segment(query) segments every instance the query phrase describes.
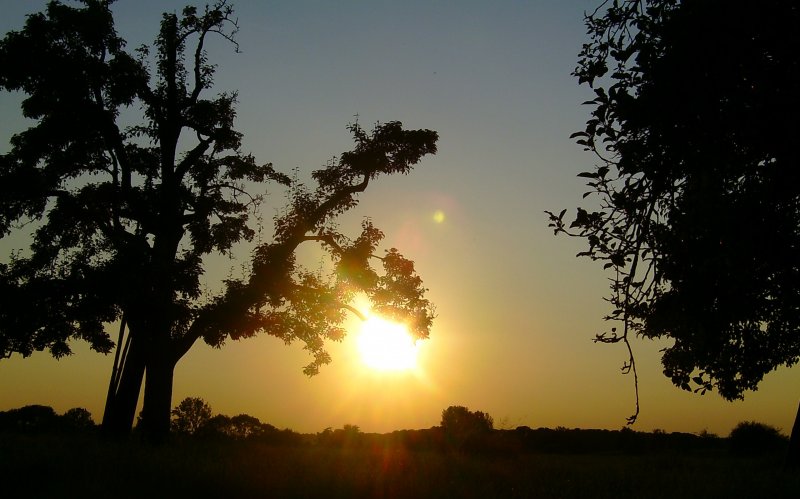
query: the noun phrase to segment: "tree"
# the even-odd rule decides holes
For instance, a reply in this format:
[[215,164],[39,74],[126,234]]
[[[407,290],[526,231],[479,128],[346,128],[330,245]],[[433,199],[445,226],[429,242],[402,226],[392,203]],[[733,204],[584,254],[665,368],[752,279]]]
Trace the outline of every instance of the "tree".
[[245,414],[240,414],[230,418],[229,423],[229,429],[228,436],[242,440],[256,438],[262,435],[265,431],[267,427],[256,417]]
[[[236,93],[221,93],[209,99],[215,67],[207,61],[205,47],[216,37],[234,45],[237,26],[231,6],[222,0],[200,12],[193,7],[164,15],[155,44],[129,52],[115,30],[109,0],[82,0],[80,9],[52,1],[45,12],[29,16],[22,31],[8,33],[0,43],[0,88],[23,93],[22,113],[36,124],[12,137],[10,153],[0,156],[0,236],[25,227],[35,227],[30,249],[0,264],[0,290],[7,298],[0,306],[0,357],[48,349],[56,358],[70,353],[69,340],[83,339],[99,352],[110,353],[115,345],[105,328],[120,323],[116,354],[102,426],[111,433],[129,432],[146,370],[141,429],[157,439],[169,431],[174,366],[199,338],[216,347],[264,332],[288,343],[299,339],[313,358],[304,371],[310,376],[330,360],[324,340],[340,340],[346,332],[340,326],[355,292],[366,293],[378,313],[404,319],[417,337],[427,338],[434,312],[412,262],[393,249],[375,254],[383,234],[366,219],[361,234],[352,239],[339,232],[334,219],[358,204],[357,196],[380,175],[407,173],[426,155],[436,153],[437,132],[426,130],[405,130],[399,122],[380,123],[370,132],[351,124],[355,147],[313,173],[314,190],[241,152],[241,133],[234,129]],[[270,181],[290,188],[290,204],[275,220],[273,239],[255,246],[248,276],[227,279],[217,292],[200,290],[205,256],[215,253],[229,254],[236,243],[252,241],[256,233],[250,220],[265,199],[262,189]],[[321,245],[328,252],[334,271],[329,274],[304,270],[294,253],[304,243]],[[123,110],[131,117],[137,108],[142,110],[142,122],[125,128],[120,118]],[[379,260],[383,274],[370,265]]]
[[317,443],[324,446],[341,448],[346,447],[359,447],[365,445],[367,441],[364,434],[358,425],[346,424],[341,429],[336,429],[328,428],[317,434]]
[[194,435],[212,416],[212,411],[210,406],[201,398],[187,397],[178,404],[172,411],[172,429],[178,432],[190,435]]
[[70,409],[60,416],[63,426],[72,431],[86,431],[95,428],[95,424],[92,418],[90,411],[84,408],[77,407]]
[[[618,325],[596,336],[596,342],[626,344],[630,356],[623,369],[636,375],[635,361],[629,341],[633,335],[674,340],[661,357],[665,373],[677,387],[703,393],[714,388],[727,400],[742,398],[745,390],[755,390],[765,374],[780,366],[793,366],[800,357],[800,180],[795,143],[800,74],[793,33],[800,20],[800,7],[792,2],[769,0],[756,6],[743,0],[608,0],[586,18],[590,41],[583,46],[575,76],[594,91],[591,116],[584,130],[572,136],[601,160],[594,170],[580,174],[599,203],[598,208],[579,208],[572,223],[563,220],[567,210],[548,214],[556,234],[563,233],[587,239],[588,249],[578,254],[600,262],[612,273],[609,301],[614,310],[605,318]],[[639,414],[637,381],[636,410],[629,423]]]
[[463,406],[450,406],[442,411],[441,426],[446,439],[450,445],[459,450],[470,448],[474,448],[481,444],[480,439],[493,431],[494,423],[492,418],[489,414],[478,411],[471,411],[467,408]]
[[59,417],[52,407],[34,404],[6,411],[0,412],[0,430],[30,433],[50,432],[56,430],[59,426]]
[[223,437],[238,440],[249,440],[262,439],[265,437],[274,437],[275,434],[280,433],[275,427],[267,423],[262,423],[258,418],[245,414],[241,414],[231,417],[220,414],[206,419],[198,428],[197,435],[216,438]]
[[196,435],[208,438],[213,438],[226,437],[230,436],[230,417],[222,414],[218,414],[210,418],[203,423],[196,433]]
[[731,451],[738,454],[747,455],[756,455],[783,450],[786,446],[786,437],[782,435],[778,429],[771,426],[753,421],[745,421],[739,423],[730,433],[728,440]]

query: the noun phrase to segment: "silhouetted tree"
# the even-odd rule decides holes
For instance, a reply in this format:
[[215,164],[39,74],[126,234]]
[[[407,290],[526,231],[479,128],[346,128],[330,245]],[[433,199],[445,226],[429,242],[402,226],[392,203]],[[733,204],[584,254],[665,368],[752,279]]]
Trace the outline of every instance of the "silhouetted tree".
[[8,431],[30,432],[32,433],[53,431],[59,428],[59,417],[52,407],[34,404],[25,406],[0,413],[0,429]]
[[191,435],[195,434],[212,416],[212,411],[210,406],[201,398],[187,397],[180,402],[172,411],[172,428],[178,432]]
[[703,393],[715,387],[726,400],[741,399],[745,390],[754,390],[765,374],[778,367],[794,365],[800,357],[800,175],[796,147],[800,53],[796,48],[796,28],[800,23],[800,8],[795,1],[769,0],[755,4],[742,0],[608,0],[586,18],[590,40],[583,48],[575,75],[596,93],[585,130],[573,135],[601,160],[594,170],[580,174],[599,203],[596,208],[579,208],[572,223],[564,221],[565,212],[548,213],[553,230],[587,239],[588,249],[578,254],[600,262],[613,273],[609,300],[614,308],[607,318],[618,325],[596,336],[596,342],[623,342],[631,355],[623,370],[637,374],[629,339],[634,335],[673,340],[662,356],[664,372],[676,386]]
[[196,433],[196,435],[204,437],[229,437],[230,417],[222,414],[218,414],[211,417],[202,424]]
[[787,439],[777,428],[765,424],[752,421],[746,421],[738,424],[731,432],[728,438],[728,442],[732,452],[739,454],[752,456],[772,452],[780,452],[786,447]]
[[94,428],[95,424],[90,413],[87,409],[78,407],[70,409],[60,416],[62,424],[66,429],[77,431],[85,431]]
[[71,432],[91,430],[95,425],[90,412],[84,408],[72,408],[59,416],[51,406],[29,405],[23,407],[0,412],[0,431],[25,432],[37,433],[41,432],[62,431]]
[[478,411],[471,411],[467,408],[463,406],[450,406],[442,411],[441,425],[445,438],[450,445],[457,449],[472,449],[480,444],[481,438],[491,433],[494,424],[492,418],[489,414]]
[[267,427],[256,417],[245,414],[240,414],[230,418],[227,435],[231,437],[244,440],[245,439],[256,438],[262,435]]
[[326,446],[339,448],[346,447],[359,447],[365,444],[366,442],[364,433],[360,430],[359,426],[350,424],[345,424],[342,428],[338,429],[327,428],[316,435],[316,439],[317,443]]
[[[164,13],[156,43],[130,54],[115,29],[109,0],[83,0],[80,8],[50,1],[45,12],[29,16],[22,31],[8,33],[0,43],[0,87],[23,94],[22,113],[35,124],[12,137],[10,153],[0,156],[0,236],[25,226],[35,228],[30,251],[13,255],[0,269],[0,357],[48,349],[56,358],[70,353],[69,339],[83,339],[99,352],[110,353],[115,345],[104,326],[119,320],[120,333],[102,426],[113,433],[129,432],[146,370],[141,428],[156,439],[169,431],[174,366],[199,338],[214,347],[263,332],[287,342],[301,340],[313,359],[304,371],[310,376],[330,360],[324,340],[340,340],[346,332],[340,327],[355,291],[365,292],[379,313],[404,319],[417,337],[427,337],[434,313],[412,263],[393,248],[381,256],[374,254],[383,234],[367,220],[354,240],[338,232],[335,217],[357,205],[357,195],[379,176],[410,171],[425,155],[436,153],[437,132],[427,130],[405,131],[399,122],[379,123],[370,134],[357,124],[350,125],[356,146],[312,174],[317,187],[310,189],[240,150],[242,135],[234,129],[236,93],[222,93],[207,99],[216,67],[208,62],[205,48],[214,35],[235,45],[236,24],[226,0],[219,0],[202,12],[188,6],[180,14]],[[273,239],[255,247],[248,277],[226,279],[220,292],[201,292],[204,258],[211,253],[229,253],[237,242],[252,240],[256,233],[248,221],[261,205],[266,181],[291,187],[289,205],[275,220]],[[304,243],[322,245],[337,270],[330,275],[306,271],[296,260],[295,252]],[[143,111],[142,123],[124,128],[119,119],[122,110],[130,121],[138,107]],[[383,265],[382,275],[370,266],[374,256]]]

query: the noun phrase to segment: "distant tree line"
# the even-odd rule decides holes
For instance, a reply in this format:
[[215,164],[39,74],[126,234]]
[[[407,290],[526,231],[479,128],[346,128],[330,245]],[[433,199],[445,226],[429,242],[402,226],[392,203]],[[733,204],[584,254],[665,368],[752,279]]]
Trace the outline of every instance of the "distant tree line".
[[551,428],[532,428],[522,425],[514,429],[495,429],[493,419],[488,413],[470,410],[462,406],[451,406],[443,411],[440,425],[426,429],[400,430],[383,434],[362,432],[357,425],[345,425],[339,429],[327,428],[304,442],[324,447],[369,449],[400,448],[412,451],[456,452],[470,454],[509,455],[529,453],[578,454],[673,452],[727,452],[747,456],[780,455],[786,451],[789,439],[777,429],[765,424],[749,421],[738,424],[726,439],[704,430],[698,434],[663,431],[641,432],[625,427],[620,430]]
[[[440,425],[426,429],[400,430],[382,434],[363,432],[358,425],[347,424],[337,429],[327,428],[315,434],[302,434],[289,429],[279,429],[248,414],[232,416],[213,413],[209,404],[199,397],[187,397],[172,410],[172,429],[178,440],[201,440],[254,443],[272,445],[305,446],[334,449],[381,449],[392,448],[426,452],[451,452],[480,455],[559,454],[632,454],[658,452],[707,452],[730,453],[742,456],[777,456],[787,451],[788,438],[777,429],[766,424],[750,421],[740,422],[726,438],[704,431],[697,434],[663,431],[641,432],[625,427],[620,430],[551,428],[531,428],[523,425],[513,429],[494,429],[492,417],[487,413],[471,410],[462,406],[451,406],[443,411]],[[50,406],[30,405],[0,413],[0,433],[86,433],[97,427],[87,409],[73,408],[60,415]]]
[[185,438],[219,439],[244,441],[244,440],[275,444],[300,444],[303,439],[303,435],[288,429],[278,429],[269,423],[263,423],[256,417],[246,414],[240,414],[232,417],[222,414],[213,415],[210,405],[201,398],[197,397],[186,397],[172,410],[171,429],[177,436]]
[[84,432],[94,430],[95,424],[89,411],[84,408],[73,408],[60,415],[50,406],[36,405],[28,405],[23,407],[0,412],[0,432],[42,433],[47,432]]

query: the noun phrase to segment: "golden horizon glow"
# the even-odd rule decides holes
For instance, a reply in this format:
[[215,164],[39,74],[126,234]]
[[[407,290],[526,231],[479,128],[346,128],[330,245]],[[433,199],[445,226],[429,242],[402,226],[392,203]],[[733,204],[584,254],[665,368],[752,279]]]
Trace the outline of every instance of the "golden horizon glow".
[[404,325],[376,316],[370,316],[362,323],[357,339],[357,345],[361,360],[364,364],[372,369],[380,371],[399,371],[415,369],[417,365],[417,357],[418,351],[416,343]]

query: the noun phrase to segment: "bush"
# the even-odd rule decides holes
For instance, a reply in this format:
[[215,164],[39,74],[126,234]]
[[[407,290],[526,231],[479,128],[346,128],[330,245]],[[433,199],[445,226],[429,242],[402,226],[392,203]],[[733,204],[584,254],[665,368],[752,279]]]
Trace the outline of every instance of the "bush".
[[780,433],[779,429],[765,424],[752,421],[746,421],[738,424],[731,432],[728,438],[730,449],[737,454],[750,456],[776,452],[784,450],[789,440]]
[[63,428],[69,431],[87,431],[96,427],[90,412],[86,409],[77,407],[68,410],[61,416],[60,416]]
[[479,411],[471,411],[467,408],[462,406],[450,406],[442,412],[441,426],[447,443],[453,448],[459,450],[480,450],[485,447],[489,436],[493,429],[493,419],[489,414]]

